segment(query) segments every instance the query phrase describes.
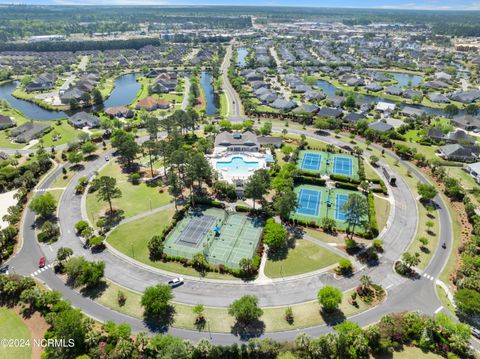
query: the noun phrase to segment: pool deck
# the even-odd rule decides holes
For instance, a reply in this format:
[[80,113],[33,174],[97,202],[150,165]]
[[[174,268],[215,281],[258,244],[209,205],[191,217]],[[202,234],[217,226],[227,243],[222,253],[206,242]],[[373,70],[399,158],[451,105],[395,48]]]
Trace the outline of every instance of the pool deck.
[[[224,180],[230,183],[234,183],[235,180],[246,180],[258,169],[263,169],[267,168],[266,154],[258,152],[234,152],[228,151],[216,152],[215,150],[214,154],[206,157],[214,170],[218,172],[219,179]],[[242,158],[245,163],[245,171],[241,171],[237,167],[234,171],[230,172],[227,165],[223,166],[220,164],[231,162],[235,158]],[[252,169],[252,163],[258,163],[257,167]]]

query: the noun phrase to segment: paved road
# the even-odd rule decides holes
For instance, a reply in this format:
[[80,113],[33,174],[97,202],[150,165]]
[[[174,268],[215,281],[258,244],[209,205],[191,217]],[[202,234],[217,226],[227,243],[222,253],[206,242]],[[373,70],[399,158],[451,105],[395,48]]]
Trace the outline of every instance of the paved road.
[[227,48],[225,56],[223,61],[221,67],[223,86],[224,91],[227,98],[227,117],[235,121],[243,120],[242,115],[242,108],[240,99],[237,93],[233,88],[228,78],[228,70],[232,56],[233,46],[231,43]]
[[[398,186],[390,190],[394,200],[394,220],[386,231],[382,232],[382,237],[385,242],[386,253],[382,258],[379,267],[365,268],[352,278],[337,280],[327,273],[319,275],[305,275],[302,280],[287,280],[258,285],[252,283],[234,282],[229,283],[189,278],[184,285],[175,290],[175,301],[193,304],[202,303],[207,305],[226,306],[233,300],[245,294],[253,294],[257,296],[262,306],[287,305],[314,299],[319,288],[329,283],[344,290],[358,285],[358,277],[362,274],[369,274],[374,281],[385,287],[389,293],[389,298],[385,303],[359,315],[353,319],[363,326],[376,321],[385,313],[406,310],[419,310],[432,315],[440,306],[434,290],[434,279],[438,277],[449,255],[449,251],[438,248],[426,270],[430,278],[422,277],[416,281],[410,281],[396,275],[392,269],[393,261],[399,257],[415,234],[417,213],[415,200],[403,180],[399,177]],[[169,274],[139,266],[108,250],[98,254],[92,254],[84,249],[80,240],[73,232],[74,224],[82,218],[81,197],[76,195],[74,187],[80,177],[90,176],[102,167],[105,162],[102,156],[94,161],[87,163],[84,169],[76,174],[65,190],[59,205],[59,212],[69,216],[60,216],[61,239],[52,246],[37,244],[33,227],[34,215],[30,210],[26,210],[22,232],[24,243],[21,250],[9,263],[14,272],[27,275],[37,272],[37,261],[40,256],[45,255],[50,262],[54,259],[57,248],[61,246],[68,246],[74,249],[75,254],[85,255],[89,259],[102,260],[106,261],[106,277],[132,290],[141,291],[147,286],[170,279]],[[143,322],[123,315],[103,307],[88,298],[83,297],[63,284],[53,273],[50,268],[37,274],[50,288],[60,290],[66,298],[89,315],[103,321],[111,319],[130,323],[134,330],[146,329]],[[445,242],[449,249],[452,245],[452,232],[449,214],[441,198],[437,197],[441,227],[439,244]],[[344,143],[331,136],[326,137],[320,136],[307,131],[288,128],[289,133],[302,134],[338,145]],[[170,333],[194,340],[204,337],[209,337],[209,333],[201,333],[172,329]],[[240,340],[231,334],[212,333],[213,341],[220,344]],[[57,168],[40,186],[40,190],[49,188],[57,176],[61,174],[61,168]],[[265,334],[278,340],[292,339],[299,331]],[[302,330],[313,335],[319,335],[332,329],[326,326],[318,326]],[[425,177],[413,166],[400,160],[406,166],[410,167],[412,173],[422,181],[426,181]],[[397,158],[395,154],[386,151],[387,155]],[[275,132],[282,129],[274,127]]]
[[[386,254],[378,267],[366,268],[360,273],[348,279],[337,280],[327,273],[311,277],[307,276],[301,281],[286,280],[269,284],[259,285],[248,283],[228,283],[208,282],[204,280],[187,280],[185,285],[175,290],[175,301],[193,304],[202,303],[209,305],[226,306],[234,299],[248,293],[258,296],[262,305],[266,306],[291,304],[313,299],[321,285],[331,284],[343,289],[347,289],[357,285],[359,275],[365,273],[370,275],[374,281],[381,284],[392,293],[401,293],[411,297],[411,301],[400,300],[398,295],[391,296],[386,303],[355,318],[363,325],[378,319],[378,316],[388,312],[411,309],[421,309],[428,313],[432,313],[440,306],[433,290],[433,283],[425,278],[413,283],[398,276],[392,271],[393,261]],[[136,266],[108,251],[94,255],[83,249],[82,243],[73,232],[73,226],[81,216],[81,197],[74,194],[74,187],[79,177],[91,175],[104,164],[103,157],[86,165],[85,169],[76,174],[64,193],[60,202],[60,213],[70,213],[60,217],[62,236],[60,241],[51,246],[38,244],[35,239],[32,225],[34,218],[33,213],[27,210],[23,233],[25,243],[20,253],[9,262],[15,268],[15,272],[29,275],[37,270],[36,266],[38,258],[44,253],[49,261],[54,259],[57,247],[66,245],[73,248],[76,254],[81,254],[90,259],[106,261],[106,277],[133,290],[141,291],[147,286],[166,280],[169,276]],[[396,251],[399,256],[415,233],[416,217],[411,215],[417,208],[411,205],[414,201],[405,183],[400,180],[398,187],[392,190],[395,201],[395,220],[383,235],[387,252]],[[83,298],[64,285],[53,274],[50,268],[37,275],[51,288],[61,290],[71,300],[73,305],[81,308],[88,314],[102,320],[112,319],[125,320],[124,316],[104,308],[87,298]],[[239,338],[223,334],[214,334],[215,342],[234,341]],[[60,167],[40,188],[49,188],[55,177],[61,173]],[[329,327],[321,326],[305,330],[314,334],[329,330]],[[144,327],[142,323],[132,318],[127,318],[129,323],[135,323],[134,330]],[[271,335],[279,340],[293,333],[276,333]],[[339,141],[331,136],[323,139],[335,143]],[[192,339],[193,334],[187,331],[183,336]],[[441,260],[435,257],[433,263]],[[196,338],[205,334],[195,334]],[[314,138],[318,136],[306,133]],[[297,131],[290,128],[290,132]]]

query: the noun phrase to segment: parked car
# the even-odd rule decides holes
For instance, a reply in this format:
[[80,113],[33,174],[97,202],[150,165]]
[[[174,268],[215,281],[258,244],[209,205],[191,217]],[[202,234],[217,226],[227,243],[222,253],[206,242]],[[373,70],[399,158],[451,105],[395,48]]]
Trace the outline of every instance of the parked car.
[[182,277],[177,277],[173,279],[169,281],[168,280],[168,285],[170,285],[170,287],[174,288],[182,284],[183,284],[184,280]]
[[105,156],[105,161],[109,161],[110,160],[109,156]]
[[472,327],[471,329],[472,335],[479,339],[480,339],[480,329],[474,328]]
[[39,268],[41,268],[45,267],[45,257],[41,257],[39,261]]

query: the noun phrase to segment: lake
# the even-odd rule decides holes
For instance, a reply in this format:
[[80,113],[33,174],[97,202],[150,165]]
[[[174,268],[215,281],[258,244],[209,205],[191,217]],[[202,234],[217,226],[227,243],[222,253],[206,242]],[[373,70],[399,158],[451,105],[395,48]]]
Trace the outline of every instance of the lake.
[[[329,82],[325,80],[319,80],[315,83],[317,88],[322,90],[327,96],[334,96],[337,89],[334,85]],[[429,115],[446,116],[445,112],[441,109],[433,108],[421,105],[415,104],[407,104],[409,105],[402,104],[401,108],[406,107],[404,106],[414,107],[422,110]],[[367,95],[357,94],[358,98],[369,103],[375,103],[382,102],[395,103],[395,101],[378,96]],[[460,109],[459,114],[464,113]]]
[[246,65],[245,59],[248,53],[247,49],[242,47],[237,49],[237,65],[242,67]]
[[[80,109],[77,111],[66,111],[68,112],[47,110],[33,103],[13,97],[11,94],[19,85],[18,80],[0,85],[0,99],[6,100],[12,107],[21,111],[28,118],[36,120],[56,120],[66,118],[78,111],[90,111],[96,108],[84,109]],[[133,73],[120,76],[115,81],[115,86],[110,95],[103,104],[95,109],[99,110],[105,107],[120,106],[125,106],[130,104],[135,98],[138,92],[141,88],[141,84],[136,81],[136,74]]]
[[422,76],[404,73],[400,73],[394,72],[396,73],[390,73],[393,77],[394,79],[398,81],[397,85],[403,88],[404,87],[415,87],[421,84],[423,79]]
[[115,85],[111,95],[107,98],[103,104],[105,108],[117,106],[125,106],[130,104],[136,97],[138,93],[141,89],[141,84],[136,81],[136,73],[129,73],[131,74],[126,74],[119,77],[115,80]]
[[205,95],[206,103],[206,116],[215,116],[219,110],[218,101],[214,92],[214,88],[211,82],[211,74],[207,72],[202,72],[200,81],[203,91]]

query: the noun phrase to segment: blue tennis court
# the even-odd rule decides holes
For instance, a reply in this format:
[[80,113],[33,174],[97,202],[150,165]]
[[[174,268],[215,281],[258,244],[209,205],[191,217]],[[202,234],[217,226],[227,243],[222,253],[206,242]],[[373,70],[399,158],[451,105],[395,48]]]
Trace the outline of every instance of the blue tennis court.
[[344,204],[348,201],[349,196],[346,194],[337,194],[336,197],[336,205],[335,218],[338,220],[345,221],[346,219],[346,211],[345,211],[341,209]]
[[320,154],[314,153],[305,153],[302,161],[301,168],[306,170],[317,171],[320,169],[320,165],[322,156]]
[[298,197],[298,206],[296,211],[297,213],[312,216],[318,216],[319,212],[319,208],[321,197],[321,192],[319,191],[304,188],[299,191]]
[[351,158],[334,156],[334,160],[333,169],[334,173],[342,175],[348,175],[348,176],[352,175],[352,162]]

